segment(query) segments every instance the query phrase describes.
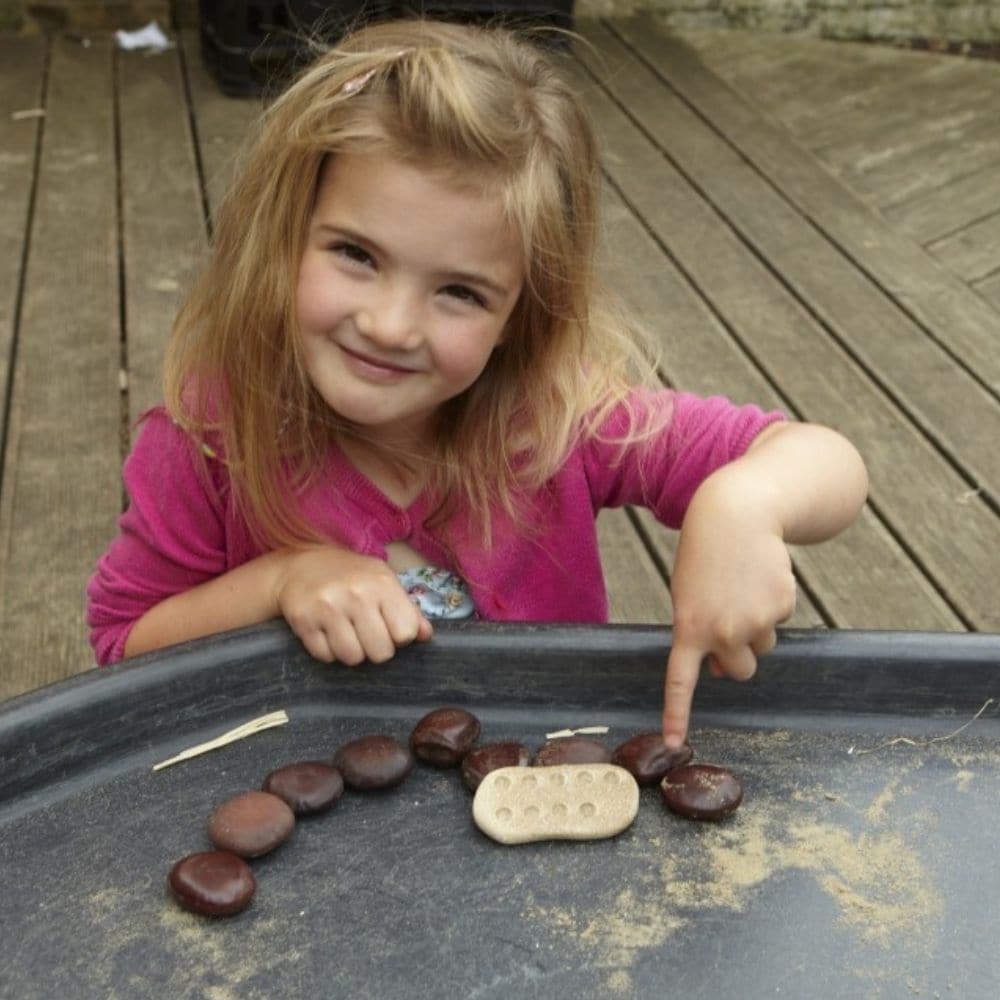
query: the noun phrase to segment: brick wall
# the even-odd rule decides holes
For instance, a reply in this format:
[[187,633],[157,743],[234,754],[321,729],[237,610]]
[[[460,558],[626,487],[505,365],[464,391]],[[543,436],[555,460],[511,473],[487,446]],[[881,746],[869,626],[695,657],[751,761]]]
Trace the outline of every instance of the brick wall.
[[[1000,43],[1000,0],[575,0],[577,16],[626,14],[638,10],[655,10],[667,24],[679,27],[723,27],[804,33],[833,38],[899,40],[922,39],[987,43]],[[29,30],[92,29],[111,27],[135,28],[155,17],[165,26],[171,23],[170,9],[182,6],[186,0],[0,0],[0,30],[23,25]]]
[[922,39],[988,43],[1000,41],[1000,0],[575,0],[578,16],[608,16],[640,10],[655,10],[667,24],[679,28],[712,27],[800,33],[832,38],[898,40]]

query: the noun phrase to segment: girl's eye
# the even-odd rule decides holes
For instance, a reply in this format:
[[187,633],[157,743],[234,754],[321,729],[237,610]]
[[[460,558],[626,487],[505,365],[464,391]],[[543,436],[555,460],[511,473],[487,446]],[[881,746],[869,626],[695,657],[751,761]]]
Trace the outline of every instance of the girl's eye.
[[465,285],[448,285],[443,290],[444,294],[461,301],[481,307],[485,307],[486,301],[481,295]]
[[335,253],[354,263],[365,265],[371,265],[373,262],[371,255],[361,247],[356,244],[343,242],[335,244],[332,248]]

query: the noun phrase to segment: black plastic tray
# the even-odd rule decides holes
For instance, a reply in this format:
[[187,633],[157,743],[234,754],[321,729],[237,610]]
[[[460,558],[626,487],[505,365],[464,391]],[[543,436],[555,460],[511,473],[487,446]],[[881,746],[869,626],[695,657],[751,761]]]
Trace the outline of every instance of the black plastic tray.
[[[657,725],[668,633],[660,629],[470,625],[440,626],[432,643],[404,651],[391,664],[350,669],[315,664],[282,626],[242,631],[78,677],[0,706],[0,995],[7,997],[598,997],[995,997],[1000,979],[1000,861],[1000,718],[995,700],[968,727],[946,739],[1000,693],[1000,636],[787,631],[750,684],[705,679],[698,690],[691,739],[699,758],[726,764],[745,782],[745,805],[723,824],[693,824],[664,811],[656,789],[643,790],[637,821],[615,840],[498,846],[474,829],[470,801],[455,772],[420,767],[395,791],[346,795],[329,814],[301,822],[290,842],[253,864],[259,885],[252,906],[237,917],[213,921],[182,912],[166,893],[165,876],[174,860],[207,846],[205,819],[220,801],[258,785],[267,771],[294,760],[329,756],[344,740],[375,731],[405,737],[423,712],[442,704],[467,704],[483,721],[482,741],[515,738],[536,746],[554,728],[608,725],[608,744]],[[285,708],[291,723],[154,774],[151,765],[254,716]]]

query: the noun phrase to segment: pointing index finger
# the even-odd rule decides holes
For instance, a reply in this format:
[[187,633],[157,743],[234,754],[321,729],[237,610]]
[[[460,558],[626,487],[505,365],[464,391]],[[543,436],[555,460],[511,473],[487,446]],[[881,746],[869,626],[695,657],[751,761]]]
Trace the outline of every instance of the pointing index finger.
[[691,705],[700,670],[702,655],[698,650],[681,645],[674,645],[668,657],[664,690],[663,731],[664,742],[669,747],[675,748],[682,745],[687,735]]

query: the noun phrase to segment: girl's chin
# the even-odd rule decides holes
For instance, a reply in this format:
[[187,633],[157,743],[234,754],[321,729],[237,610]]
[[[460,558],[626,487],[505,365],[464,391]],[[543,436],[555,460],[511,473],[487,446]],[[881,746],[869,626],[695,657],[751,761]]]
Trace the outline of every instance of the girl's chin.
[[424,418],[410,417],[399,420],[373,420],[371,412],[357,412],[348,408],[332,408],[335,414],[350,425],[357,440],[370,442],[388,448],[400,448],[408,451],[421,446],[430,435],[421,433],[421,428],[427,429],[430,423]]

